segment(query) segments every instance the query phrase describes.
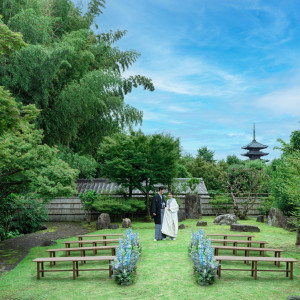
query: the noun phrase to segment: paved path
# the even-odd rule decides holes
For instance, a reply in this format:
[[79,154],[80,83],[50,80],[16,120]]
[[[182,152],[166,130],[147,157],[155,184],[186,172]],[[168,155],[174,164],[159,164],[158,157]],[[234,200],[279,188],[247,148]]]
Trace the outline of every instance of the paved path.
[[44,225],[48,228],[45,230],[21,236],[15,238],[0,242],[0,276],[5,272],[11,270],[21,262],[23,258],[27,255],[31,248],[38,246],[49,246],[55,243],[55,240],[63,238],[66,238],[81,234],[85,234],[92,231],[95,231],[95,229],[90,229],[86,227],[81,223],[69,222],[48,222]]

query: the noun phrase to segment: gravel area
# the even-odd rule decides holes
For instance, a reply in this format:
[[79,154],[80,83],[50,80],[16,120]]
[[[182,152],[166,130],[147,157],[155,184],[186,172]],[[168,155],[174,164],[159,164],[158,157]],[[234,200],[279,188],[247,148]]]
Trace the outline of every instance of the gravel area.
[[95,231],[95,229],[89,228],[86,224],[82,223],[68,222],[48,222],[44,224],[48,229],[21,236],[4,241],[0,242],[0,276],[5,272],[9,271],[16,267],[29,252],[31,248],[38,246],[48,246],[54,244],[56,239],[66,238],[74,236],[81,234],[85,234],[92,231]]

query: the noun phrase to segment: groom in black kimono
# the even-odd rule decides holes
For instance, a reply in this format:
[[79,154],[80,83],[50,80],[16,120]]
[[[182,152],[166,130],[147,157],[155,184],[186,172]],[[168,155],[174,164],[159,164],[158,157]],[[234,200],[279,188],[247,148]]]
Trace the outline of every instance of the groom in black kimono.
[[165,240],[166,236],[161,232],[165,207],[166,207],[166,203],[163,195],[166,189],[162,186],[160,186],[157,194],[153,197],[151,205],[151,215],[154,219],[155,225],[155,236],[154,241],[161,240]]

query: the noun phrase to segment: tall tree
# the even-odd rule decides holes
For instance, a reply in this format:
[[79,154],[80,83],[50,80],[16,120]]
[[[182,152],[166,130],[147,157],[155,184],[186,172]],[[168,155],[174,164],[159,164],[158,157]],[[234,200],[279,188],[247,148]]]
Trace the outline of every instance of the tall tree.
[[70,0],[50,0],[36,1],[4,0],[0,9],[5,15],[4,19],[7,24],[24,35],[25,39],[30,45],[26,48],[12,55],[2,58],[3,66],[0,70],[1,77],[0,83],[10,90],[17,100],[25,104],[35,104],[41,111],[36,123],[38,127],[44,131],[44,141],[51,146],[58,145],[70,148],[72,152],[88,155],[95,155],[97,147],[105,135],[109,135],[142,122],[142,112],[124,103],[124,96],[134,88],[141,86],[150,91],[154,90],[152,82],[149,78],[140,75],[124,77],[124,71],[134,64],[140,55],[135,51],[122,51],[113,44],[125,35],[127,31],[120,31],[96,34],[89,28],[97,15],[101,14],[105,4],[105,0],[93,0],[89,1],[87,13],[83,14]]
[[179,140],[167,135],[160,134],[146,135],[140,132],[133,132],[129,135],[123,134],[118,134],[111,137],[106,137],[98,152],[101,165],[102,174],[117,183],[128,189],[130,197],[134,188],[143,192],[146,197],[147,212],[150,216],[149,196],[150,192],[155,190],[155,185],[159,184],[171,185],[172,179],[176,177],[178,169],[177,163],[180,155],[180,147]]
[[214,151],[208,149],[206,145],[205,147],[202,147],[198,149],[198,153],[197,157],[199,157],[205,161],[213,163],[215,162],[214,157]]

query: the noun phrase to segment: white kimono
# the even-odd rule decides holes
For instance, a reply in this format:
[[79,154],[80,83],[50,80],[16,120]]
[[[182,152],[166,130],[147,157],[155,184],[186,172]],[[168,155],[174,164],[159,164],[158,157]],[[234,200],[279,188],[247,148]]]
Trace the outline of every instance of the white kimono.
[[174,238],[177,237],[178,231],[178,213],[179,207],[175,198],[170,198],[167,202],[164,215],[162,229],[162,233],[166,235]]

